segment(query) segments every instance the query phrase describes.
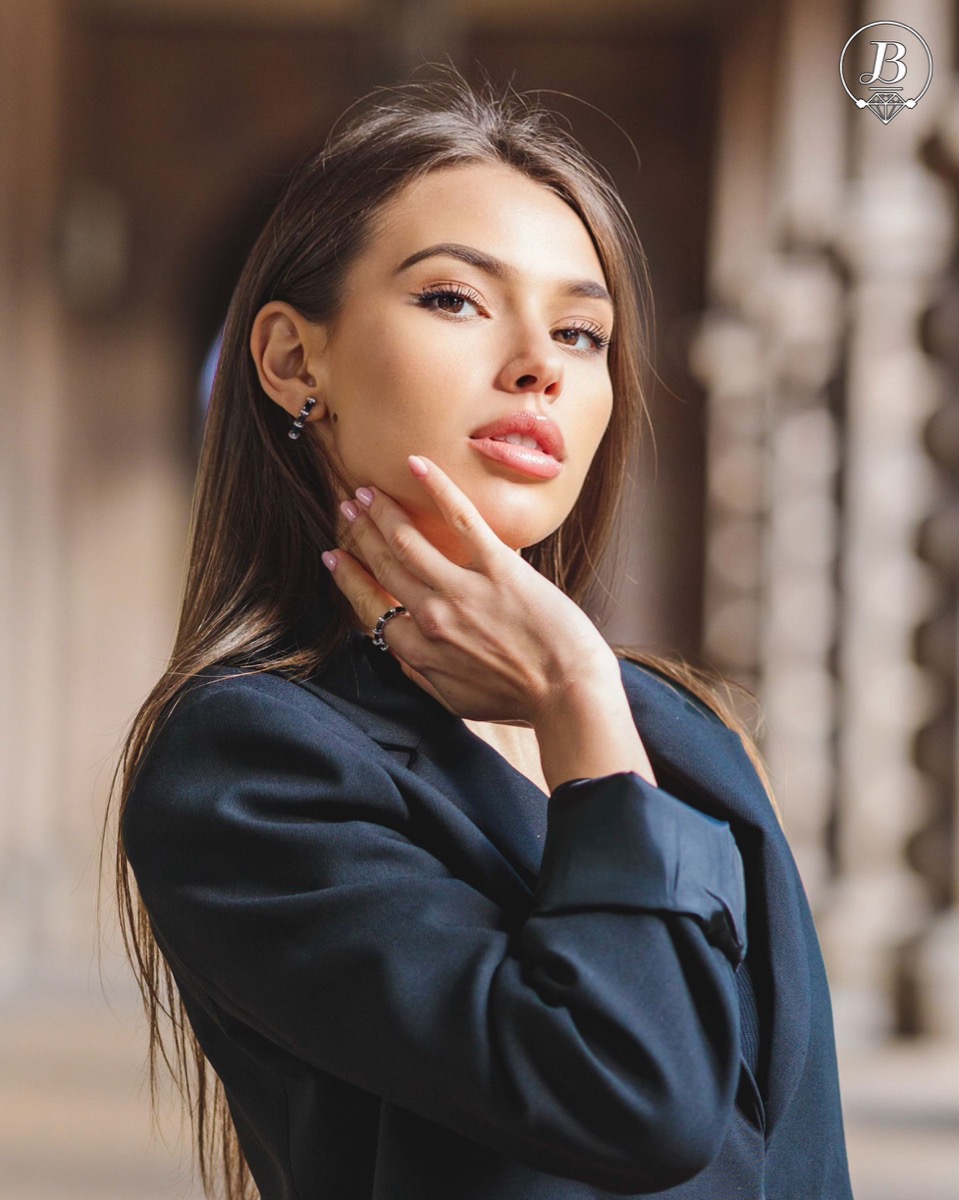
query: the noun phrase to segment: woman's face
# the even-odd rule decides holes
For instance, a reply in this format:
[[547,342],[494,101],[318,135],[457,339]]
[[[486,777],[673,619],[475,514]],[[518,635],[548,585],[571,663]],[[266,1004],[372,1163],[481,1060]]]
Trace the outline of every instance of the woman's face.
[[460,553],[454,537],[408,469],[407,455],[422,454],[439,464],[472,500],[498,536],[515,550],[539,542],[557,528],[571,511],[610,417],[613,397],[605,348],[612,331],[612,309],[598,257],[583,223],[567,204],[546,188],[505,165],[474,164],[436,170],[408,186],[378,213],[369,242],[347,275],[343,305],[330,330],[321,332],[317,353],[323,399],[337,420],[322,422],[323,435],[352,488],[368,484],[386,491],[408,510],[418,528],[456,560]]

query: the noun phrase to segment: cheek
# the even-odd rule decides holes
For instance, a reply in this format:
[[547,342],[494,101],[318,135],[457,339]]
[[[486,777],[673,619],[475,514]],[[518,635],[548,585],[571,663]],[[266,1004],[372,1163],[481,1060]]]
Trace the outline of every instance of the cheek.
[[390,435],[436,428],[449,411],[449,400],[462,386],[465,366],[463,356],[446,350],[441,337],[425,337],[422,323],[402,322],[396,327],[371,321],[356,325],[349,344],[343,344],[334,378],[335,397],[340,403],[343,417],[351,422],[360,417],[388,422]]
[[579,410],[576,421],[571,424],[570,431],[575,445],[582,449],[583,473],[587,470],[605,434],[610,422],[613,410],[613,400],[611,386],[606,386],[596,392],[593,403],[584,406]]
[[352,348],[344,343],[338,371],[331,377],[331,399],[338,418],[332,438],[336,456],[351,486],[370,485],[378,487],[412,510],[423,505],[422,490],[409,474],[405,455],[418,451],[439,456],[446,439],[446,426],[454,411],[448,401],[450,393],[448,379],[427,354],[411,351],[412,339],[386,338],[381,334],[364,345],[359,337]]

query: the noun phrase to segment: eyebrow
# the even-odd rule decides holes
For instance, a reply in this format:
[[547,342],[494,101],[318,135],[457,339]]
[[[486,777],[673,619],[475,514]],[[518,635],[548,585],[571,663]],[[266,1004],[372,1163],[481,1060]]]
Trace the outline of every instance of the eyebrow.
[[[515,269],[496,257],[473,247],[455,243],[440,243],[425,248],[409,256],[396,268],[395,275],[428,258],[436,256],[450,256],[471,265],[497,279],[506,280],[516,275]],[[603,300],[612,305],[612,299],[608,290],[598,282],[588,279],[563,281],[560,285],[563,295]]]

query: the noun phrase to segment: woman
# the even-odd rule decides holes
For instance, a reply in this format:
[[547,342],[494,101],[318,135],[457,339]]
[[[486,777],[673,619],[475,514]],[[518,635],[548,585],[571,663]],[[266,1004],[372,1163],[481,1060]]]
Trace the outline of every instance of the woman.
[[807,903],[749,745],[714,692],[677,666],[615,654],[580,605],[606,543],[641,412],[639,254],[627,215],[604,178],[540,110],[453,85],[405,88],[378,102],[299,169],[248,260],[229,311],[201,463],[185,601],[170,666],[136,719],[123,761],[119,877],[123,912],[159,1055],[161,1015],[173,1015],[170,1060],[187,1088],[207,1190],[221,1177],[231,1200],[253,1194],[249,1171],[263,1199],[568,1200],[616,1195],[840,1200],[849,1196],[827,988]]

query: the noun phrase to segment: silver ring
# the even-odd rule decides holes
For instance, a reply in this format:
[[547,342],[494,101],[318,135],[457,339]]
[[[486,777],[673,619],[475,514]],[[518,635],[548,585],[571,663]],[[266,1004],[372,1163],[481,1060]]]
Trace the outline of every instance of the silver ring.
[[397,615],[404,614],[408,611],[402,606],[397,606],[391,608],[381,615],[371,630],[371,635],[374,646],[386,652],[389,648],[382,635],[387,622]]

